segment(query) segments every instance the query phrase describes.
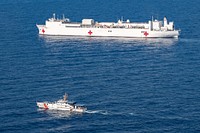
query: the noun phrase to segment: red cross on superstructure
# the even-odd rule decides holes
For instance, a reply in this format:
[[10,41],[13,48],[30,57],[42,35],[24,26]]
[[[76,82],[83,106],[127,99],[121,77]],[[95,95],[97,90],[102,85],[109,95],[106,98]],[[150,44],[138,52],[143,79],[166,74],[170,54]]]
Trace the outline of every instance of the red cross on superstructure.
[[88,33],[90,35],[93,33],[90,29]]
[[42,31],[43,35],[45,31],[43,28]]
[[149,34],[147,31],[145,33],[144,31],[144,35],[147,37]]

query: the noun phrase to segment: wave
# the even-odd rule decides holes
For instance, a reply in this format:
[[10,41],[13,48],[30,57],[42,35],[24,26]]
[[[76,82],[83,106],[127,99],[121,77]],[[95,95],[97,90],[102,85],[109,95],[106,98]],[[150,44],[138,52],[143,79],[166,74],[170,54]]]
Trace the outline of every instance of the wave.
[[195,38],[194,39],[190,38],[192,39],[183,38],[178,39],[181,41],[179,42],[192,43],[199,43],[200,41],[200,40]]

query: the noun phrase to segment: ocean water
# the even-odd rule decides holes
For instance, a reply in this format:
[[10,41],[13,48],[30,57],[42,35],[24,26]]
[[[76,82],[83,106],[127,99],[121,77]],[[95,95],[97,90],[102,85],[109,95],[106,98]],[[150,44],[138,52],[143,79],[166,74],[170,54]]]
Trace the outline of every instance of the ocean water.
[[[108,133],[106,132],[125,133],[133,132],[140,133],[158,133],[162,132],[179,133],[191,133],[200,132],[200,39],[199,30],[200,32],[200,9],[198,0],[170,0],[166,1],[154,0],[135,0],[131,1],[127,0],[110,1],[104,0],[84,0],[80,1],[70,0],[67,1],[63,0],[1,0],[0,5],[0,114],[0,132],[20,132],[43,133],[64,132],[77,133],[84,132]],[[80,21],[84,18],[92,18],[98,21],[117,21],[121,16],[132,21],[145,22],[151,19],[152,14],[155,18],[161,19],[166,15],[169,21],[174,21],[176,29],[181,29],[181,34],[179,39],[143,39],[84,37],[46,36],[39,36],[36,24],[42,24],[54,13],[60,15],[64,14],[73,21]],[[87,113],[78,114],[60,111],[41,110],[36,107],[36,101],[54,101],[62,97],[66,91],[69,95],[69,99],[85,105],[88,109]]]

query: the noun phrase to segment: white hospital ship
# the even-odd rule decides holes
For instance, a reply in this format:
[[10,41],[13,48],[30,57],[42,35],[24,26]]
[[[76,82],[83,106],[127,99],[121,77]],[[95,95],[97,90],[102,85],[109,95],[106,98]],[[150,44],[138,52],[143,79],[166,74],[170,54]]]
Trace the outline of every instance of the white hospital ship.
[[120,37],[141,38],[177,38],[179,35],[179,30],[175,30],[173,21],[168,23],[168,22],[166,17],[164,17],[163,21],[159,21],[155,19],[150,20],[146,23],[130,22],[130,20],[122,21],[124,20],[118,20],[118,22],[96,22],[92,19],[83,19],[82,22],[78,23],[76,22],[72,22],[68,19],[63,16],[63,18],[61,19],[57,19],[55,18],[55,14],[53,14],[53,17],[46,20],[45,25],[37,25],[38,31],[39,29],[39,34],[46,35],[56,35],[77,36],[86,36],[97,37],[95,36],[102,37]]

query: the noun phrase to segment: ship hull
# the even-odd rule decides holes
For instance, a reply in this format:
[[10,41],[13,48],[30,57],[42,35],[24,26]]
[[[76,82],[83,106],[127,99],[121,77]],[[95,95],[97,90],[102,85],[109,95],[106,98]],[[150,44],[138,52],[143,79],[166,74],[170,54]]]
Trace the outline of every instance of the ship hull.
[[37,102],[37,106],[42,109],[57,110],[65,111],[76,112],[81,113],[87,110],[85,109],[87,108],[81,108],[77,106],[73,106],[75,107],[67,105],[62,103],[63,104],[58,103],[54,103],[42,102]]
[[64,25],[52,27],[47,27],[44,25],[37,25],[38,31],[39,29],[39,34],[44,35],[53,35],[72,36],[81,36],[100,37],[119,37],[138,38],[177,38],[179,35],[179,30],[165,31],[158,30],[158,31],[146,29],[142,29],[124,28],[106,28],[88,27],[65,27]]

